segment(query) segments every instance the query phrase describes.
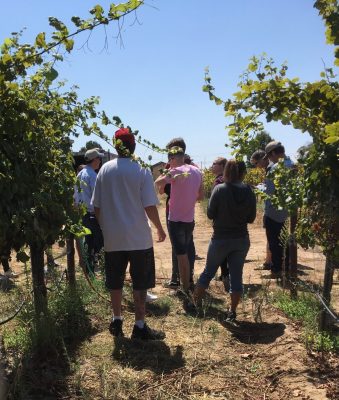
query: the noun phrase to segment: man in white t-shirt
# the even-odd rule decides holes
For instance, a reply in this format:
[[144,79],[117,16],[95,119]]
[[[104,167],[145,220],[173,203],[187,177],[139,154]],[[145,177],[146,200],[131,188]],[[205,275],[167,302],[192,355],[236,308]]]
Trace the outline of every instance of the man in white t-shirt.
[[132,335],[132,339],[151,340],[156,340],[165,338],[164,332],[154,330],[148,327],[144,320],[145,316],[145,304],[147,289],[155,287],[155,267],[152,234],[148,219],[156,226],[159,242],[164,241],[166,236],[161,224],[156,206],[158,201],[154,186],[153,178],[150,170],[143,168],[131,158],[135,149],[135,138],[128,128],[121,128],[115,134],[115,147],[120,157],[104,164],[98,174],[95,188],[92,199],[96,216],[100,223],[104,238],[106,287],[110,290],[113,313],[113,317],[109,330],[113,336],[123,336],[121,306],[122,292],[127,264],[131,265],[129,271],[132,279],[135,308],[135,323]]

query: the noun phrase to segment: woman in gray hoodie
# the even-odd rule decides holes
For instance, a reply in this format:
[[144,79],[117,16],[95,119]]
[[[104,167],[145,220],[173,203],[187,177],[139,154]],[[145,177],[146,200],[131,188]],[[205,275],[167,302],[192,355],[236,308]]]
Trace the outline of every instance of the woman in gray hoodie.
[[256,215],[256,198],[250,186],[243,183],[246,172],[245,162],[233,160],[229,160],[226,165],[224,172],[224,183],[216,186],[213,191],[208,205],[207,214],[208,218],[213,220],[213,233],[208,250],[205,268],[198,280],[194,293],[194,297],[195,301],[199,301],[204,294],[215,274],[221,262],[227,257],[229,271],[230,285],[231,308],[227,315],[226,321],[234,321],[236,318],[236,310],[243,291],[242,278],[243,266],[250,244],[247,224],[254,222]]

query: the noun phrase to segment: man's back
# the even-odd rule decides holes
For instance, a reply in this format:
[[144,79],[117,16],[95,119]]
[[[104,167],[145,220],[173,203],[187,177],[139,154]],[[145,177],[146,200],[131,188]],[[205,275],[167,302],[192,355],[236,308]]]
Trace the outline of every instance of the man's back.
[[152,247],[152,237],[150,227],[145,212],[145,207],[158,204],[154,188],[153,179],[150,171],[140,167],[140,165],[128,158],[118,158],[103,165],[98,175],[95,189],[93,199],[94,206],[100,208],[100,224],[103,231],[105,241],[104,246],[106,252],[113,251],[141,250]]

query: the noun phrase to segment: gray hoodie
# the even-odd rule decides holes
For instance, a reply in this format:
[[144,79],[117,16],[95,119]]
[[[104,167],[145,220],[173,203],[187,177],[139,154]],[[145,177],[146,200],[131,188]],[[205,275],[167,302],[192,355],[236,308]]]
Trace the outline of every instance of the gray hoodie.
[[254,222],[256,215],[256,197],[249,185],[241,183],[232,184],[228,183],[224,183],[216,186],[213,191],[208,205],[207,214],[208,218],[213,220],[213,226],[214,232],[212,236],[213,239],[217,239],[240,238],[248,235],[247,224]]

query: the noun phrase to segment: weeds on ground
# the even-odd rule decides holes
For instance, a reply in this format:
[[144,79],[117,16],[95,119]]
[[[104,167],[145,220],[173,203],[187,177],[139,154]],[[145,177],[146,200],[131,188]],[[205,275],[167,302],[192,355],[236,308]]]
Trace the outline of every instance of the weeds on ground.
[[278,291],[273,294],[274,298],[274,304],[284,312],[287,316],[301,324],[303,328],[303,336],[307,349],[326,352],[333,351],[339,352],[339,338],[331,332],[319,331],[318,326],[318,319],[321,309],[319,302],[315,299],[313,295],[309,293],[301,292],[297,298],[292,299],[289,294],[283,291]]
[[11,374],[10,378],[9,399],[15,399],[38,398],[38,396],[56,393],[67,393],[67,387],[65,377],[72,372],[74,356],[77,348],[82,341],[92,334],[93,330],[85,304],[91,300],[88,294],[88,288],[83,287],[81,280],[75,290],[64,283],[51,287],[48,299],[48,314],[36,316],[34,310],[34,306],[31,301],[27,302],[16,319],[4,327],[2,331],[4,346],[10,365]]

